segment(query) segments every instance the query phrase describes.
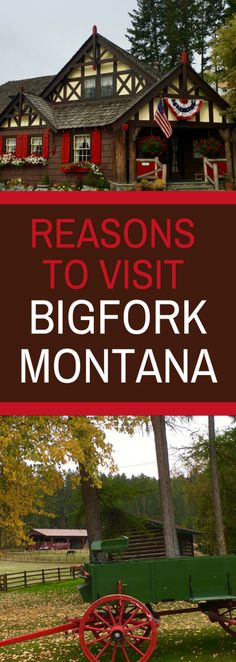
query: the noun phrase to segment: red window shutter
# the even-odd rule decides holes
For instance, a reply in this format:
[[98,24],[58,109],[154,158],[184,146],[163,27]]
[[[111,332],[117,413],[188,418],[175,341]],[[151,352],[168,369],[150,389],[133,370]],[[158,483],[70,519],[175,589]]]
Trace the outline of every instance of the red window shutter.
[[101,131],[98,129],[93,129],[92,132],[92,142],[91,157],[91,161],[96,164],[100,164],[101,162]]
[[22,157],[23,138],[23,134],[18,134],[16,138],[16,153],[15,153],[18,158]]
[[70,162],[70,134],[69,132],[65,132],[62,136],[62,163],[65,164]]
[[48,129],[46,129],[43,135],[42,148],[42,155],[44,158],[48,158],[49,154],[49,138],[50,130]]
[[0,155],[4,154],[3,153],[3,136],[0,136]]
[[21,156],[24,158],[28,156],[28,134],[24,134],[20,137],[22,138],[22,145]]

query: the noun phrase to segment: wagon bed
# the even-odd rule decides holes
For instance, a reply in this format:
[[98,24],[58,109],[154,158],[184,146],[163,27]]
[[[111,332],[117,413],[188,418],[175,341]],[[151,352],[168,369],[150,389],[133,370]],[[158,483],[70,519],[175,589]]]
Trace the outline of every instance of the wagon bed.
[[[0,647],[58,633],[70,631],[78,637],[85,658],[93,662],[146,662],[151,657],[157,642],[157,633],[162,615],[193,613],[201,611],[213,622],[217,622],[231,636],[236,636],[236,556],[160,559],[136,559],[125,561],[120,556],[128,545],[128,539],[124,537],[117,540],[99,541],[92,544],[92,550],[95,557],[94,562],[77,567],[80,576],[84,577],[84,584],[78,588],[83,601],[90,604],[81,618],[68,619],[67,623],[51,628],[1,641]],[[180,608],[175,602],[189,603]],[[167,608],[166,602],[173,602],[173,608]],[[154,607],[161,604],[161,608]]]

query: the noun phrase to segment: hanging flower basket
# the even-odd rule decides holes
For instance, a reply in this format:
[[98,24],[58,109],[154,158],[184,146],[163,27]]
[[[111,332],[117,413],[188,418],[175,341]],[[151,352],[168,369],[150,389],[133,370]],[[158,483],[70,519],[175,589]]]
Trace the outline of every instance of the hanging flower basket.
[[166,141],[162,138],[159,136],[148,136],[141,139],[141,152],[143,155],[147,155],[151,157],[160,156],[162,155],[165,150],[166,152],[167,146]]
[[213,137],[206,139],[202,139],[199,141],[198,148],[199,152],[204,156],[208,158],[214,159],[215,158],[224,158],[225,154],[224,146],[222,142]]

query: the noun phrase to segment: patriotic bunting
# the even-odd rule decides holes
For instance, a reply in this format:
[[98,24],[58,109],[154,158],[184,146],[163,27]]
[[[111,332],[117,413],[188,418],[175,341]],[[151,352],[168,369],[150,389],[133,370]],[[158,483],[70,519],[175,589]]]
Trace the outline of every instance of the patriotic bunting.
[[165,98],[165,102],[168,106],[173,114],[178,120],[183,119],[188,120],[194,117],[200,110],[202,103],[202,99],[184,99],[180,100],[175,98]]

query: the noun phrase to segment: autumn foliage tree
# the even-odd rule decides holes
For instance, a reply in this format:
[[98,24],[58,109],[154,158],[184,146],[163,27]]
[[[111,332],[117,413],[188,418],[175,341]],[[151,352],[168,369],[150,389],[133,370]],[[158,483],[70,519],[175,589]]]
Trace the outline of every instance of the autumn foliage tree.
[[63,475],[67,469],[68,463],[74,463],[77,469],[75,480],[81,481],[80,467],[82,467],[82,480],[93,489],[99,486],[99,466],[112,468],[111,447],[105,440],[105,436],[98,422],[93,419],[85,417],[24,417],[0,417],[0,525],[2,533],[9,543],[18,545],[27,539],[25,523],[25,519],[29,513],[38,513],[43,512],[44,496],[52,494],[61,484]]

